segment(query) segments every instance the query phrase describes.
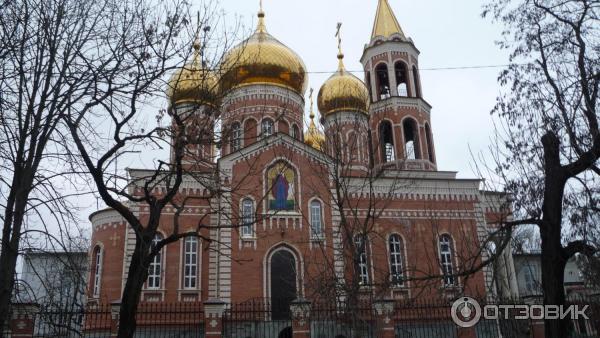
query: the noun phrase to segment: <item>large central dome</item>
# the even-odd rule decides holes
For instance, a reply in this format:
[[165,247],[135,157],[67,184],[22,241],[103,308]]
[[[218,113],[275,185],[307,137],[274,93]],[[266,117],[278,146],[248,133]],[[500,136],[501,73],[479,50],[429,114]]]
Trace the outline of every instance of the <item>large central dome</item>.
[[268,33],[264,21],[264,12],[260,11],[258,15],[259,20],[257,28],[253,35],[227,53],[222,64],[221,91],[227,91],[238,86],[253,84],[273,84],[283,86],[291,89],[303,96],[307,86],[306,68],[301,58],[293,51]]

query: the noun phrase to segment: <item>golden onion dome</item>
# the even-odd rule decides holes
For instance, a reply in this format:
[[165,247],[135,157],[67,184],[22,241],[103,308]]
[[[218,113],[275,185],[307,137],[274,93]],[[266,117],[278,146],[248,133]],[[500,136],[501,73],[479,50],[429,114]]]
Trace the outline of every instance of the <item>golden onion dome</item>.
[[258,26],[253,35],[227,53],[224,58],[222,64],[221,90],[225,92],[233,88],[244,85],[265,83],[279,85],[291,89],[303,96],[307,85],[306,68],[301,58],[292,50],[280,42],[267,32],[264,20],[265,13],[261,10],[258,15]]
[[315,115],[313,110],[313,106],[312,93],[313,91],[311,87],[310,94],[310,116],[311,121],[307,131],[304,136],[304,143],[318,150],[322,150],[325,142],[325,137],[323,133],[319,131],[314,121]]
[[370,102],[368,89],[363,82],[357,77],[345,70],[343,59],[344,55],[340,52],[338,55],[339,65],[337,72],[332,75],[321,87],[318,96],[318,106],[319,110],[323,116],[336,112],[343,111],[354,111],[368,114],[368,111]]
[[200,50],[200,44],[197,40],[193,46],[195,49],[193,59],[175,72],[168,82],[169,87],[167,93],[170,102],[175,105],[180,104],[189,103],[217,105],[218,91],[218,78],[214,72],[205,68],[201,61]]

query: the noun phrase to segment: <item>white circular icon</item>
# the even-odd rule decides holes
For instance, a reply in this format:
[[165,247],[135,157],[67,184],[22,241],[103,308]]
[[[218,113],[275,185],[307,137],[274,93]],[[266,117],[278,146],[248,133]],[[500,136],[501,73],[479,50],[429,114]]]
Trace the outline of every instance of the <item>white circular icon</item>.
[[454,302],[451,309],[451,315],[454,322],[459,326],[464,328],[468,328],[473,326],[478,323],[480,319],[482,314],[480,305],[475,299],[468,297],[461,297]]

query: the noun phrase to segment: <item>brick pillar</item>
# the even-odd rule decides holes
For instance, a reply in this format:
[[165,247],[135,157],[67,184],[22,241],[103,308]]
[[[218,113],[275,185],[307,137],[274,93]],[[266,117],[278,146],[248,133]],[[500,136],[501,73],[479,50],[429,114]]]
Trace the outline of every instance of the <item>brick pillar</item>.
[[545,336],[545,330],[544,321],[542,320],[532,320],[530,321],[531,329],[531,337],[534,338],[544,338]]
[[119,336],[118,335],[119,322],[120,312],[120,301],[113,301],[111,304],[111,317],[110,336],[111,338]]
[[205,338],[222,338],[223,322],[223,315],[226,309],[227,304],[221,300],[217,299],[210,299],[204,302],[204,314]]
[[36,316],[39,311],[39,305],[32,303],[16,303],[11,305],[12,307],[12,314],[9,325],[10,334],[9,337],[16,338],[28,338],[33,337],[35,325],[35,320]]
[[298,298],[291,303],[290,307],[292,318],[292,322],[293,338],[311,338],[310,316],[311,306],[311,302],[307,300],[302,298]]
[[395,338],[395,325],[393,317],[395,310],[395,301],[390,299],[384,299],[380,300],[376,300],[373,304],[374,308],[374,313],[377,324],[377,337],[382,338]]
[[457,334],[458,338],[477,338],[476,331],[475,327],[464,328],[460,327],[457,330]]

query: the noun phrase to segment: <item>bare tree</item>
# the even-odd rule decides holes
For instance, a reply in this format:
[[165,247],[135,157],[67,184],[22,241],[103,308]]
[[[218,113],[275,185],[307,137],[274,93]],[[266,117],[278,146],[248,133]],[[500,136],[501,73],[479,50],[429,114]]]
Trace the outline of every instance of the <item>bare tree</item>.
[[113,42],[122,39],[111,28],[122,20],[129,21],[143,12],[119,12],[124,7],[118,1],[1,1],[0,6],[0,38],[1,44],[0,63],[0,198],[2,229],[0,256],[0,268],[3,272],[0,277],[0,332],[4,328],[14,284],[15,267],[24,233],[34,237],[54,224],[67,224],[75,220],[76,209],[67,199],[85,194],[73,176],[80,173],[67,142],[68,136],[60,121],[67,110],[89,110],[104,103],[107,97],[102,95],[103,85],[112,79],[101,77],[110,73],[123,75],[127,69],[115,58],[109,58],[117,52],[102,47],[105,42]]
[[[117,60],[128,67],[117,74],[101,74],[103,91],[99,94],[110,98],[107,103],[86,111],[68,111],[65,121],[81,161],[88,172],[99,195],[106,205],[120,214],[135,234],[135,247],[126,260],[127,275],[120,302],[118,337],[132,337],[136,329],[136,316],[144,285],[148,282],[149,266],[166,246],[187,237],[196,237],[213,246],[215,242],[210,236],[209,231],[220,227],[239,227],[241,223],[224,212],[231,204],[229,198],[236,187],[223,187],[217,162],[219,148],[229,139],[230,130],[221,127],[219,107],[225,93],[219,90],[217,81],[223,56],[234,39],[238,27],[229,27],[221,19],[216,1],[203,2],[194,28],[188,29],[189,14],[186,1],[163,4],[149,12],[136,1],[142,10],[137,21],[128,21],[112,28],[123,40],[107,47],[111,50],[119,50]],[[157,157],[154,168],[129,170],[125,176],[121,167],[112,175],[111,166],[142,147],[147,151],[168,149],[171,157],[167,160]],[[182,224],[181,217],[192,206],[202,206],[204,211],[196,217],[192,229]],[[179,97],[183,87],[194,94],[195,102],[180,102]],[[190,182],[201,189],[184,191]],[[121,8],[121,12],[141,10],[134,7]],[[106,128],[96,128],[104,121]],[[235,67],[235,60],[226,66]],[[224,27],[220,30],[210,28],[216,26]],[[159,236],[159,229],[167,235]]]
[[[500,47],[510,51],[511,64],[500,76],[499,81],[507,89],[498,99],[494,112],[501,121],[496,154],[497,173],[507,191],[514,196],[517,219],[521,224],[534,224],[538,226],[541,238],[543,290],[545,304],[563,305],[565,301],[564,286],[564,268],[567,260],[577,253],[592,255],[599,249],[588,240],[597,229],[593,216],[597,213],[598,169],[597,162],[600,157],[600,131],[598,127],[598,93],[600,81],[599,24],[600,2],[594,0],[550,1],[525,0],[521,1],[495,0],[485,6],[484,14],[505,25],[504,39],[499,43]],[[568,335],[568,320],[555,321],[545,320],[545,337],[564,337]]]

